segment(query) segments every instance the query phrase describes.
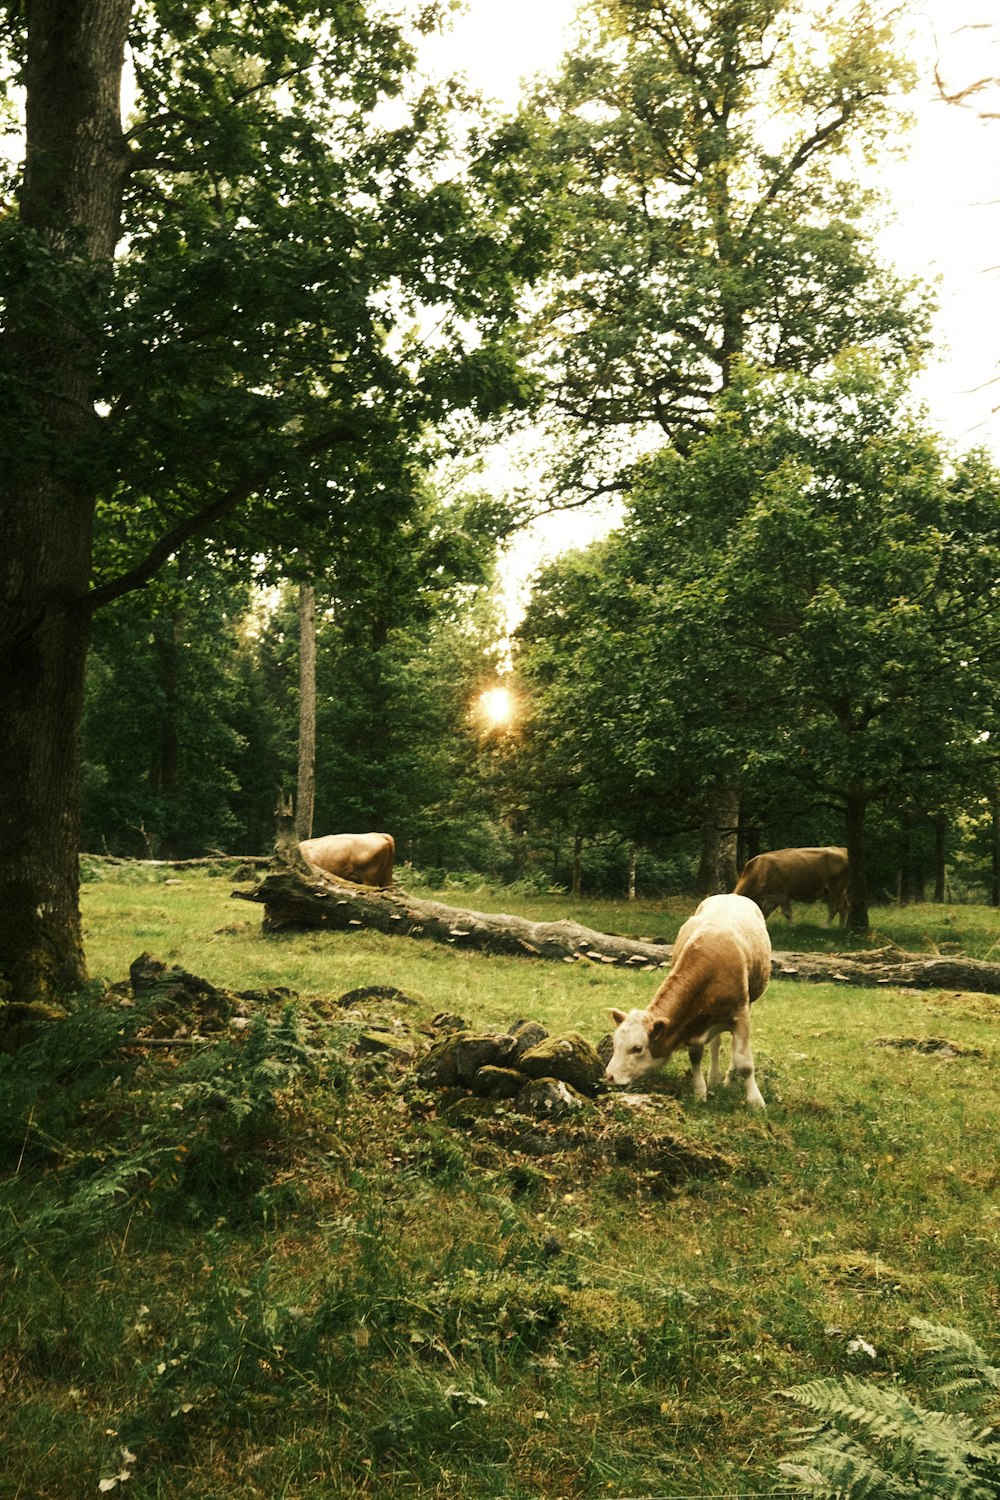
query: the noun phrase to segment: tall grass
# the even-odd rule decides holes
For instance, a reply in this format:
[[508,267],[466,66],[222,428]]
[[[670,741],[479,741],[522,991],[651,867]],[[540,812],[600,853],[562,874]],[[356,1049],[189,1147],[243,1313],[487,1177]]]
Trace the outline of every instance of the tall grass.
[[[524,1015],[598,1039],[610,1005],[646,1004],[656,976],[470,954],[364,933],[261,936],[258,909],[231,900],[229,881],[187,875],[177,884],[90,883],[83,896],[92,972],[118,981],[143,949],[232,989],[293,988],[292,1008],[259,1006],[251,1050],[236,1038],[187,1052],[122,1050],[122,1016],[88,1003],[0,1073],[3,1163],[0,1232],[5,1269],[0,1307],[0,1496],[60,1499],[116,1491],[136,1497],[497,1497],[739,1495],[788,1489],[778,1469],[793,1418],[778,1392],[815,1379],[853,1375],[886,1387],[909,1380],[919,1361],[910,1319],[960,1326],[989,1349],[997,1315],[996,1000],[775,981],[755,1010],[754,1044],[767,1115],[751,1116],[734,1090],[696,1108],[679,1059],[651,1084],[645,1107],[607,1099],[586,1120],[588,1140],[630,1131],[639,1147],[678,1136],[730,1163],[723,1175],[675,1177],[649,1149],[619,1160],[577,1150],[569,1133],[541,1156],[539,1141],[449,1125],[407,1073],[352,1054],[353,1039],[371,1021],[411,1028],[446,1010],[488,1029]],[[629,910],[462,891],[461,903],[671,938],[692,903]],[[988,949],[1000,932],[996,913],[970,908],[875,912],[879,940]],[[394,985],[411,999],[343,1009],[335,1001],[360,985]],[[825,927],[776,920],[775,947],[812,948]],[[899,1044],[944,1036],[961,1048],[951,1058]]]

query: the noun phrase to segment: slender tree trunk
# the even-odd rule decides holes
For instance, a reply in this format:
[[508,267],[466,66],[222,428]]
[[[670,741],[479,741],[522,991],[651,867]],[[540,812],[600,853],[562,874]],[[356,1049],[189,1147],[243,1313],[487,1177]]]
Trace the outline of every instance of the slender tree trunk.
[[756,823],[749,821],[745,818],[741,802],[737,835],[737,870],[741,872],[749,860],[761,852],[760,841],[760,829]]
[[908,906],[913,898],[913,873],[912,818],[908,814],[903,817],[900,832],[900,842],[899,865],[897,884],[897,897],[900,906]]
[[637,893],[636,884],[637,857],[635,841],[630,841],[628,848],[628,886],[627,899],[631,902],[635,901]]
[[94,498],[89,446],[99,437],[95,408],[101,297],[118,238],[126,156],[120,121],[121,75],[131,0],[30,0],[28,18],[25,169],[19,202],[24,264],[9,302],[0,358],[4,397],[0,435],[0,714],[0,999],[40,1000],[74,988],[85,978],[78,896],[80,725],[83,705]]
[[180,739],[178,725],[180,706],[180,667],[186,622],[183,608],[176,607],[159,622],[160,630],[157,651],[161,675],[162,711],[159,740],[159,753],[152,770],[152,785],[162,799],[163,817],[156,846],[150,845],[153,855],[161,854],[165,858],[177,857],[177,805],[180,765]]
[[299,720],[296,813],[296,831],[299,840],[312,838],[315,794],[316,748],[316,659],[315,592],[313,585],[302,583],[299,590]]
[[737,843],[739,819],[739,789],[735,778],[724,774],[710,790],[706,798],[700,834],[700,859],[697,880],[697,893],[702,896],[730,891],[734,888],[738,876],[737,861]]
[[946,900],[946,848],[948,820],[944,813],[936,814],[933,820],[934,832],[934,901],[942,905]]
[[992,839],[992,875],[991,904],[995,907],[1000,906],[1000,784],[993,787],[991,827]]
[[867,934],[870,926],[868,904],[865,839],[865,825],[868,797],[861,791],[856,789],[848,792],[846,801],[845,832],[849,863],[849,906],[847,927],[850,932],[859,935]]
[[583,837],[578,833],[574,835],[571,884],[571,895],[577,899],[581,894],[582,880],[581,855],[582,855]]

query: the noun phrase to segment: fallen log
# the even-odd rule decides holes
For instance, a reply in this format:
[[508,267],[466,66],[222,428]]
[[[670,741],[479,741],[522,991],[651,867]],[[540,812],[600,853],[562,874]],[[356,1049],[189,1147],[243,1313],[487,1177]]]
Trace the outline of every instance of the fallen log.
[[[632,968],[643,971],[669,967],[672,945],[602,933],[568,920],[540,922],[504,913],[485,913],[413,897],[397,885],[389,889],[363,887],[322,873],[295,853],[287,863],[284,856],[252,890],[233,890],[233,898],[264,904],[263,931],[323,928],[339,932],[369,928],[385,933],[425,939],[480,952]],[[946,989],[1000,995],[1000,965],[956,956],[917,956],[890,947],[847,954],[813,954],[775,952],[772,961],[772,978],[840,984],[868,988],[888,986],[919,989]]]
[[772,956],[772,978],[787,978],[802,981],[841,984],[864,988],[887,987],[952,990],[1000,996],[1000,965],[961,956],[932,955],[924,957],[893,948],[843,954],[810,954],[775,952]]
[[216,867],[223,869],[246,866],[263,868],[271,863],[271,856],[254,856],[232,855],[219,852],[203,857],[176,859],[137,858],[89,853],[80,853],[80,860],[116,866],[137,866],[143,868],[164,868],[175,869]]
[[484,913],[413,897],[397,886],[387,889],[359,886],[324,873],[301,862],[302,866],[279,863],[251,891],[233,890],[233,898],[264,904],[263,931],[270,933],[288,929],[321,928],[343,931],[369,928],[386,933],[425,938],[452,946],[490,953],[626,966],[649,970],[669,965],[671,947],[603,934],[570,921],[538,922],[509,914]]

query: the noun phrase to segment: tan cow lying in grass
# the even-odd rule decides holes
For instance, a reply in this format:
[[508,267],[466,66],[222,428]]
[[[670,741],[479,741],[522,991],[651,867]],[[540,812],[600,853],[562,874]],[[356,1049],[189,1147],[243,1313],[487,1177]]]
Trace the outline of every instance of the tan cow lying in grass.
[[662,1065],[680,1045],[686,1046],[691,1063],[695,1098],[703,1101],[708,1093],[701,1063],[707,1042],[711,1053],[708,1088],[720,1082],[719,1049],[721,1034],[732,1033],[732,1057],[724,1082],[728,1083],[734,1075],[745,1079],[747,1104],[762,1109],[765,1103],[756,1083],[750,1040],[750,1006],[766,989],[771,973],[771,946],[765,919],[756,903],[741,895],[729,894],[707,897],[680,929],[674,948],[671,969],[647,1010],[610,1011],[617,1028],[606,1078],[613,1084],[628,1085]]
[[360,885],[388,887],[392,885],[395,846],[393,837],[385,833],[329,835],[301,841],[299,848],[305,859],[326,873]]
[[849,869],[847,849],[831,846],[782,849],[760,854],[747,862],[736,884],[735,892],[756,901],[766,918],[779,907],[788,922],[792,920],[791,900],[813,902],[825,895],[828,908],[828,920],[831,925],[835,915],[839,915],[842,928],[847,922]]

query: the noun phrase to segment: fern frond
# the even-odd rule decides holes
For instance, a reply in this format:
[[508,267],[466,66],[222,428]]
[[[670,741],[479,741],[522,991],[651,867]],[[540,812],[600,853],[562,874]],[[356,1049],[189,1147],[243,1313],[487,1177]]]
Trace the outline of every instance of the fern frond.
[[783,1460],[778,1466],[785,1476],[802,1484],[807,1494],[839,1500],[916,1500],[918,1489],[913,1483],[880,1465],[853,1439],[842,1433],[830,1432],[811,1439],[794,1460]]
[[990,1363],[985,1353],[971,1336],[961,1330],[912,1318],[909,1324],[916,1332],[924,1348],[924,1364],[940,1383],[935,1387],[939,1394],[974,1396],[980,1401],[990,1392],[1000,1392],[1000,1367]]
[[818,1380],[782,1393],[817,1417],[825,1426],[807,1435],[797,1459],[815,1468],[839,1495],[854,1500],[885,1500],[889,1497],[938,1497],[942,1500],[997,1500],[998,1490],[993,1482],[998,1450],[990,1429],[977,1425],[970,1416],[925,1409],[894,1388],[883,1388],[849,1375],[839,1380]]
[[890,1387],[877,1386],[858,1377],[849,1375],[838,1379],[819,1379],[781,1393],[810,1411],[824,1423],[845,1430],[860,1430],[877,1441],[893,1442],[908,1426],[918,1427],[925,1414],[902,1392]]

